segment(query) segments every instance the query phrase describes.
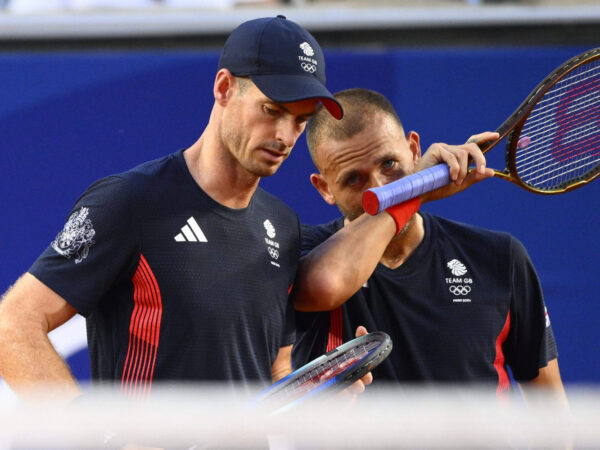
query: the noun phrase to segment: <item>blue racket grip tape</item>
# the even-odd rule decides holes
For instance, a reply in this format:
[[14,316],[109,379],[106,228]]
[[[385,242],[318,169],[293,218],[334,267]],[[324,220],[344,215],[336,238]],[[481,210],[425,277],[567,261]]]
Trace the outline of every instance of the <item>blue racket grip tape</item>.
[[369,215],[374,215],[390,207],[416,197],[424,193],[434,190],[447,184],[450,182],[450,175],[448,166],[442,163],[410,175],[383,186],[366,190],[363,194],[362,201],[363,208]]

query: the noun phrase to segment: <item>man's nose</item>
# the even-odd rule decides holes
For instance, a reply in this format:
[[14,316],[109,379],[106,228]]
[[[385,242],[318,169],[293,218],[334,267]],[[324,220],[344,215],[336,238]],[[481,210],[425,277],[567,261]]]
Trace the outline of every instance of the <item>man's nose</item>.
[[287,120],[281,120],[277,128],[277,140],[283,143],[286,147],[290,148],[293,147],[295,143],[302,131],[302,127],[292,118],[288,118]]
[[374,188],[382,186],[388,183],[387,177],[384,176],[380,174],[375,174],[370,177],[370,184],[369,188]]

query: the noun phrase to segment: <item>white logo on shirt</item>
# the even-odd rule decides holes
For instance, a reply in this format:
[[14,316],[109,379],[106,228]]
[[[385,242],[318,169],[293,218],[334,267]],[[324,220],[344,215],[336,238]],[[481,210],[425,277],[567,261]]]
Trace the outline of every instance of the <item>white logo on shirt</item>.
[[280,268],[280,265],[277,261],[281,255],[279,250],[280,246],[279,242],[273,240],[276,235],[276,231],[273,225],[267,218],[263,223],[266,233],[267,237],[264,238],[267,245],[267,250],[270,257],[270,264]]
[[453,259],[446,264],[446,266],[451,272],[453,276],[445,278],[445,281],[448,287],[448,290],[453,297],[453,303],[471,303],[471,298],[466,297],[471,293],[472,289],[473,279],[469,277],[463,277],[468,271],[465,265],[457,259]]
[[180,242],[208,242],[206,237],[200,227],[196,221],[193,216],[187,220],[187,224],[181,228],[181,233],[178,233],[174,238],[175,241]]
[[96,242],[92,239],[96,234],[91,221],[88,217],[89,209],[84,206],[77,211],[71,214],[66,223],[63,229],[56,237],[51,246],[56,252],[68,259],[75,256],[74,262],[78,264],[88,256],[90,247]]
[[458,260],[457,259],[453,259],[447,263],[447,267],[451,270],[452,274],[456,276],[461,276],[467,273],[467,269],[466,269],[465,265]]
[[275,228],[274,227],[271,222],[267,219],[263,222],[263,224],[267,233],[267,236],[272,239],[275,238],[276,234]]

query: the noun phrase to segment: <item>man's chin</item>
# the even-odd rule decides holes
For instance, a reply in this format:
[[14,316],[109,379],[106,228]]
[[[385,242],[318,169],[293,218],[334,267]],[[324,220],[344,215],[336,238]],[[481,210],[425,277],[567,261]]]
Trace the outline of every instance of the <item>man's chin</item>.
[[350,222],[354,220],[360,216],[364,213],[364,211],[360,211],[352,212],[345,210],[339,207],[339,205],[338,204],[338,208],[347,221]]
[[266,178],[275,175],[278,169],[278,167],[272,170],[268,171],[263,171],[259,176],[262,178]]
[[261,178],[264,178],[272,176],[277,172],[281,165],[282,164],[277,164],[279,165],[264,165],[260,167],[255,167],[252,171],[253,174]]

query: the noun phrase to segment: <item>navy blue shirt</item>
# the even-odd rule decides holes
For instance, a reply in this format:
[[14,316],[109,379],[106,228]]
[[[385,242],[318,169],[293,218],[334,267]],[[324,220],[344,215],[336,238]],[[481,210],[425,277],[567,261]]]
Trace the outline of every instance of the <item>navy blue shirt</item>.
[[[499,392],[509,388],[508,365],[517,380],[530,380],[538,375],[538,370],[558,354],[543,299],[542,290],[534,268],[522,244],[509,234],[490,231],[422,213],[425,230],[424,240],[401,266],[394,270],[379,264],[365,285],[341,307],[334,311],[321,313],[297,313],[297,341],[293,353],[294,365],[298,367],[328,350],[352,338],[358,325],[364,325],[370,331],[385,331],[393,340],[392,354],[374,372],[374,379],[405,382],[467,382],[493,383]],[[307,253],[343,226],[343,218],[321,226],[302,226],[302,254]]]
[[202,191],[189,173],[183,157],[183,150],[163,158],[143,164],[130,171],[98,180],[77,200],[64,228],[29,271],[62,297],[87,319],[88,342],[93,379],[118,381],[127,392],[147,392],[153,380],[245,380],[271,382],[271,367],[281,347],[294,343],[293,307],[288,300],[288,293],[295,276],[300,248],[300,225],[294,212],[274,196],[258,188],[247,208],[234,210],[217,203]]

